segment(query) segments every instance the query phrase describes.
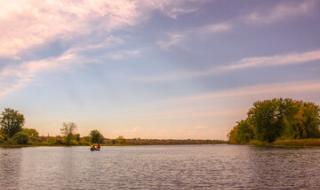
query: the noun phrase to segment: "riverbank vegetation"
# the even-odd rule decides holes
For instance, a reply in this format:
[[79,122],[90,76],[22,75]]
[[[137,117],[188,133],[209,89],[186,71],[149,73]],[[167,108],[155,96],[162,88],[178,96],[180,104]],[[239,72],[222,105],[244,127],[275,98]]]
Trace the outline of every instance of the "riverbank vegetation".
[[311,102],[306,102],[290,99],[289,98],[285,99],[279,98],[281,99],[276,99],[260,101],[255,102],[252,108],[250,108],[247,114],[247,118],[238,122],[229,133],[229,143],[234,144],[255,144],[262,145],[266,144],[279,145],[305,146],[310,145],[320,145],[320,106]]
[[166,145],[189,144],[215,144],[226,143],[226,141],[216,140],[199,140],[187,139],[183,140],[167,139],[141,139],[139,138],[127,139],[122,136],[112,139],[105,138],[99,131],[95,129],[90,132],[87,136],[81,136],[77,131],[77,125],[73,122],[68,122],[63,123],[61,129],[60,128],[61,135],[55,136],[40,136],[37,130],[32,128],[24,128],[25,119],[23,114],[13,109],[7,108],[1,113],[0,124],[1,125],[0,132],[0,146],[5,147],[33,146],[86,146],[91,144],[95,144],[99,143],[103,145],[117,146],[134,145]]

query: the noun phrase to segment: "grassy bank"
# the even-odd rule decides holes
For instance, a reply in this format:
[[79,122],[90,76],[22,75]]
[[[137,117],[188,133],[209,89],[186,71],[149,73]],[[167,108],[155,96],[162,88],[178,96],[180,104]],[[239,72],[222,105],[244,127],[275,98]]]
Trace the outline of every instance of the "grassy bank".
[[271,144],[278,146],[320,146],[320,139],[292,139],[290,140],[277,140]]
[[320,138],[315,139],[309,138],[311,139],[293,139],[277,140],[271,143],[256,140],[252,140],[247,144],[251,145],[267,147],[276,147],[280,146],[285,147],[285,146],[290,147],[297,147],[314,146],[320,146]]

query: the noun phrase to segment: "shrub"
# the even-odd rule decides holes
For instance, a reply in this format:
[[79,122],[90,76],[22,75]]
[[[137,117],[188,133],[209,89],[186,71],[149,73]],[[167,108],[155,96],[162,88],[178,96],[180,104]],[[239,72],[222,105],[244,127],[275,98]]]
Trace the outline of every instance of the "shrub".
[[3,143],[5,141],[5,137],[1,134],[0,135],[0,143]]
[[103,143],[103,139],[104,139],[103,135],[97,130],[92,130],[89,135],[89,139],[91,143]]
[[29,140],[29,138],[28,134],[27,134],[23,132],[19,132],[15,134],[12,138],[15,143],[20,144],[27,144]]

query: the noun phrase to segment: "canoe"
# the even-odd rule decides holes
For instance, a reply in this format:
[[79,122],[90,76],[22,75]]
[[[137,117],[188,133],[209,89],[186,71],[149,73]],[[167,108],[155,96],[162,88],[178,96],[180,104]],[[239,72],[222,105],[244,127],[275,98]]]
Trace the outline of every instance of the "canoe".
[[91,151],[100,151],[100,148],[91,147],[90,150]]

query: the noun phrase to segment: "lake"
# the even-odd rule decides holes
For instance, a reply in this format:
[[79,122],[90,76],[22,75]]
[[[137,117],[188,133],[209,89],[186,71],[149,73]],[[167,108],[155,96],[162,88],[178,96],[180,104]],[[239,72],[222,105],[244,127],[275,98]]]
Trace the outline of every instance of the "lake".
[[33,147],[8,149],[0,148],[0,190],[15,189],[31,190],[52,189],[159,189],[278,189],[320,189],[320,148],[268,148],[240,145],[167,145],[165,146],[135,146],[113,147],[103,147],[100,152],[90,152],[88,147]]

